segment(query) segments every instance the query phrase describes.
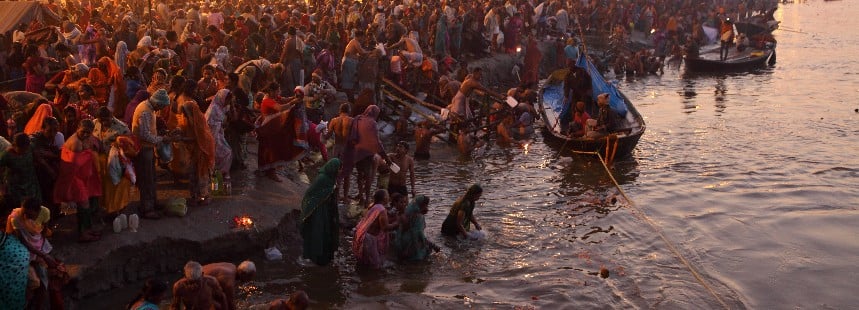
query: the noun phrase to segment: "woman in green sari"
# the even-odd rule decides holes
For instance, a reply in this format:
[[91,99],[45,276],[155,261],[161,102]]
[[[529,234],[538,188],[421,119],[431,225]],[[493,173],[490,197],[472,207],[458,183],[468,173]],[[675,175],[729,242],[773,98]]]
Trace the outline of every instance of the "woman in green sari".
[[473,212],[475,207],[475,203],[481,196],[483,191],[481,186],[477,184],[473,184],[468,188],[466,193],[462,196],[453,204],[449,213],[442,225],[442,234],[446,236],[461,236],[467,238],[467,234],[470,229],[470,225],[472,222],[477,230],[482,229],[473,216]]
[[440,248],[428,240],[424,233],[425,225],[425,214],[428,212],[429,198],[423,195],[419,195],[408,205],[405,211],[404,218],[401,222],[394,244],[398,255],[400,259],[410,261],[418,261],[426,259],[429,255],[431,250],[438,252]]
[[0,303],[3,309],[24,309],[26,302],[26,292],[28,281],[28,270],[30,259],[30,253],[24,244],[14,235],[0,232]]
[[323,165],[314,181],[306,191],[302,201],[302,211],[300,217],[300,227],[303,240],[303,257],[312,261],[318,265],[328,265],[339,245],[339,234],[338,230],[339,218],[335,192],[335,183],[340,169],[341,163],[338,158],[333,158]]

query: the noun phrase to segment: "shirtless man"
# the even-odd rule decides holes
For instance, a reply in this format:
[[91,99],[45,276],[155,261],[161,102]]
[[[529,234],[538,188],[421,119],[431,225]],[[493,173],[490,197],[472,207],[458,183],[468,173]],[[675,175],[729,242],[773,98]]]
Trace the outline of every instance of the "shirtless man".
[[256,270],[254,263],[250,261],[243,261],[238,267],[231,263],[224,262],[208,264],[202,267],[203,275],[215,278],[225,295],[226,301],[226,309],[232,310],[236,310],[235,297],[235,291],[238,284],[252,280],[255,274]]
[[405,47],[400,50],[400,54],[406,59],[413,65],[419,65],[423,60],[423,54],[418,42],[413,39],[407,34],[403,34],[401,39],[396,43],[387,47],[389,49],[396,49],[394,48]]
[[415,145],[414,159],[430,159],[430,154],[429,150],[432,140],[433,136],[444,131],[444,129],[438,128],[434,129],[430,127],[433,126],[427,121],[421,121],[415,129],[414,135],[415,135]]
[[171,310],[188,309],[199,309],[203,310],[218,309],[228,309],[227,304],[226,297],[218,282],[214,277],[203,275],[203,267],[197,262],[193,261],[189,261],[184,268],[185,277],[177,281],[173,287],[173,298],[170,307]]
[[[334,144],[331,150],[331,158],[337,157],[344,161],[344,152],[347,146],[347,141],[351,132],[353,118],[351,116],[351,105],[348,103],[341,103],[339,110],[339,115],[331,119],[328,125],[328,132],[325,138],[329,139],[333,134],[334,138]],[[342,185],[344,179],[348,180],[348,176],[345,177],[341,176],[337,178],[337,188],[343,188]],[[345,197],[348,193],[344,193]]]
[[389,193],[398,193],[406,197],[408,194],[406,183],[407,175],[409,178],[412,198],[416,196],[415,185],[414,162],[413,158],[408,155],[409,147],[408,143],[404,141],[400,141],[397,145],[394,153],[390,155],[391,161],[400,167],[399,171],[395,173],[391,172],[387,188]]
[[341,65],[341,88],[348,94],[350,101],[353,97],[357,86],[357,72],[360,57],[369,54],[371,51],[364,50],[360,41],[364,39],[364,31],[356,31],[355,36],[346,46],[344,50],[344,56]]
[[475,90],[483,92],[488,92],[488,89],[483,86],[480,81],[482,77],[482,69],[478,67],[473,69],[471,74],[467,76],[465,80],[447,108],[453,115],[453,122],[455,125],[467,121],[473,117],[471,110],[468,105],[467,99],[471,94]]

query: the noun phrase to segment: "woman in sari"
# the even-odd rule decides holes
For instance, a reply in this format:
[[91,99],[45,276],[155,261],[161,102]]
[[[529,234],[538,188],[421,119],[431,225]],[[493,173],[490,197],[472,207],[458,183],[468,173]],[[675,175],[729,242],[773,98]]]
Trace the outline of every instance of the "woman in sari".
[[444,16],[439,16],[436,26],[434,45],[434,49],[433,50],[436,57],[442,58],[448,54],[448,31],[447,18]]
[[210,183],[210,175],[215,163],[215,142],[206,120],[193,96],[197,84],[192,80],[185,80],[185,92],[178,98],[179,109],[176,115],[178,123],[177,127],[182,133],[182,137],[179,143],[184,143],[190,159],[189,176],[190,205],[203,205],[208,204]]
[[522,80],[521,78],[522,85],[535,85],[539,80],[539,76],[540,64],[543,56],[533,35],[528,38],[527,47],[525,53]]
[[56,202],[74,203],[77,208],[78,229],[80,242],[87,242],[99,240],[101,234],[92,229],[92,218],[95,210],[94,205],[89,202],[102,195],[102,184],[97,169],[97,156],[95,152],[98,142],[93,136],[95,125],[92,120],[82,120],[76,133],[71,136],[63,146],[61,153],[61,159],[59,175],[55,186],[53,195]]
[[311,260],[318,265],[326,265],[332,260],[339,243],[339,234],[338,229],[339,219],[335,186],[341,163],[339,159],[333,158],[323,165],[314,181],[305,192],[302,202],[300,229],[303,240],[303,258]]
[[128,125],[132,123],[134,111],[141,102],[145,101],[149,98],[151,94],[144,89],[140,89],[142,90],[137,91],[133,98],[126,107],[126,110],[123,119],[124,123]]
[[385,257],[388,247],[387,232],[395,229],[397,225],[388,223],[387,212],[385,205],[389,204],[389,196],[386,190],[377,190],[374,195],[374,203],[370,206],[365,215],[356,227],[356,231],[352,246],[353,252],[359,265],[365,266],[376,269],[380,269],[384,267]]
[[9,309],[25,309],[26,303],[26,291],[28,279],[28,271],[30,260],[30,254],[24,244],[14,235],[5,232],[0,232],[0,304]]
[[127,45],[125,41],[118,41],[115,49],[114,60],[120,71],[120,74],[125,75],[127,67],[127,62],[129,51]]
[[[101,142],[98,157],[98,172],[102,181],[102,185],[103,199],[100,199],[101,207],[109,214],[114,214],[125,208],[129,201],[130,190],[132,183],[130,179],[126,178],[118,178],[116,183],[111,176],[111,171],[109,161],[114,153],[116,157],[121,156],[113,150],[114,144],[118,137],[132,134],[126,124],[115,118],[107,107],[101,107],[97,112],[97,116],[93,136]],[[118,167],[122,170],[122,164]]]
[[[268,86],[260,108],[262,116],[256,131],[259,143],[258,160],[258,167],[260,171],[265,173],[268,177],[277,182],[283,182],[275,170],[287,162],[301,159],[306,153],[308,147],[296,145],[296,141],[303,139],[300,128],[304,126],[304,105],[297,96],[291,103],[280,97],[280,86],[274,82]],[[297,86],[296,95],[301,90]]]
[[232,162],[232,150],[225,137],[225,130],[227,118],[227,113],[231,107],[228,104],[232,95],[228,89],[221,89],[215,95],[210,106],[205,113],[205,117],[210,130],[214,138],[215,144],[215,166],[216,170],[221,172],[225,181],[230,180],[230,170]]
[[167,77],[168,75],[165,69],[156,69],[152,77],[152,80],[147,89],[148,93],[155,93],[159,89],[163,89],[168,90]]
[[41,94],[45,87],[45,84],[47,80],[48,66],[47,61],[39,55],[39,52],[35,45],[27,48],[27,58],[23,65],[23,67],[26,73],[25,86],[26,91],[34,93]]
[[[106,105],[113,113],[119,117],[123,116],[125,112],[125,106],[128,101],[125,90],[126,84],[123,78],[122,71],[114,61],[108,57],[101,57],[98,62],[97,70],[104,74],[105,80],[97,81],[91,79],[91,83],[95,84],[99,87],[106,87],[106,98],[99,98],[99,101],[102,106]],[[91,77],[94,70],[90,70]]]
[[47,103],[41,103],[37,108],[34,114],[26,124],[24,128],[24,133],[28,135],[32,135],[41,130],[42,130],[42,125],[45,119],[49,117],[53,117],[53,109],[51,105]]
[[503,43],[505,50],[508,54],[512,54],[516,52],[516,48],[519,44],[519,37],[523,27],[524,27],[524,23],[521,17],[521,13],[517,12],[508,21],[504,28],[504,39]]
[[425,214],[428,212],[429,198],[423,195],[418,195],[407,207],[405,211],[404,218],[400,224],[399,230],[394,241],[394,245],[399,258],[403,260],[412,261],[418,261],[426,259],[429,255],[431,250],[437,252],[441,249],[428,240],[425,235],[424,230],[426,226],[425,219]]
[[446,236],[460,236],[467,239],[470,228],[472,222],[477,230],[483,230],[472,215],[476,204],[475,203],[481,196],[483,191],[481,186],[477,184],[473,184],[468,188],[466,193],[462,196],[453,204],[447,217],[442,224],[442,234]]

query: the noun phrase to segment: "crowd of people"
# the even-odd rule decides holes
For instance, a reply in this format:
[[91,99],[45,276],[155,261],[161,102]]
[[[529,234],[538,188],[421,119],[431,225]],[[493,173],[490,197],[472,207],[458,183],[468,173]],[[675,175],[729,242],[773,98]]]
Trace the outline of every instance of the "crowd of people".
[[[325,163],[302,201],[302,233],[305,237],[304,256],[321,265],[329,263],[338,247],[337,203],[357,202],[368,209],[357,227],[352,249],[359,263],[379,268],[390,250],[399,259],[420,260],[439,249],[423,235],[428,198],[415,189],[414,159],[427,159],[433,135],[451,131],[462,154],[469,154],[480,143],[474,133],[490,127],[502,146],[528,135],[535,115],[533,107],[543,54],[538,43],[547,40],[558,46],[544,55],[557,67],[574,62],[584,34],[605,34],[626,42],[634,29],[652,37],[655,50],[615,59],[658,59],[660,63],[683,45],[704,43],[703,24],[715,27],[728,17],[743,21],[755,14],[771,16],[777,5],[775,0],[722,0],[699,2],[686,0],[568,1],[553,0],[465,1],[286,1],[192,2],[164,0],[123,2],[92,0],[57,2],[50,0],[44,5],[62,18],[61,25],[50,25],[34,20],[0,36],[0,77],[11,90],[0,97],[4,122],[0,122],[0,167],[3,173],[1,215],[9,219],[3,239],[3,264],[15,265],[13,257],[35,267],[28,279],[40,278],[46,300],[56,292],[49,283],[62,282],[63,266],[50,256],[51,222],[62,214],[75,213],[79,242],[97,242],[103,233],[94,222],[131,212],[153,221],[165,215],[158,202],[156,177],[161,169],[175,180],[187,180],[189,206],[209,204],[213,181],[223,188],[231,187],[231,172],[248,168],[248,144],[258,144],[257,173],[279,183],[285,164],[319,151]],[[482,68],[468,65],[470,60],[496,53],[518,54],[523,48],[521,84],[507,93],[520,104],[509,110],[499,101],[480,106],[469,98],[494,92],[483,85]],[[446,104],[445,122],[429,119],[410,125],[410,110],[386,106],[379,88],[382,77],[414,93],[424,92]],[[471,225],[481,230],[472,212],[482,190],[474,185],[453,207],[442,228],[443,234],[467,237]],[[377,123],[381,116],[399,116],[397,135],[414,137],[414,152],[410,143],[396,143],[394,152],[388,153]],[[569,121],[587,121],[587,107],[598,107],[586,90],[570,85],[575,107]],[[20,270],[0,275],[9,278],[0,297],[19,303],[24,297]],[[652,71],[640,63],[617,61],[616,71]],[[165,290],[154,282],[144,296],[155,299]],[[130,211],[132,186],[138,189],[140,199]],[[568,77],[573,82],[587,81],[574,68]],[[327,115],[326,107],[339,106],[339,115]],[[198,281],[194,271],[187,280]]]

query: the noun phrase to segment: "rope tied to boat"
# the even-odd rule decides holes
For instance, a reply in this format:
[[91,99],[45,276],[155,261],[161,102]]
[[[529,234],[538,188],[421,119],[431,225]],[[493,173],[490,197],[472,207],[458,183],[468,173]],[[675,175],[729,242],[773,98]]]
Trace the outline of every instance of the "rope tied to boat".
[[[719,303],[725,309],[731,309],[722,298],[707,282],[704,278],[680,252],[674,244],[665,235],[662,230],[658,225],[636,206],[635,202],[629,197],[621,187],[613,175],[606,161],[599,152],[570,150],[573,154],[596,155],[609,177],[612,183],[617,189],[621,195],[627,202],[628,207],[631,209],[633,215],[647,223],[660,237],[669,249],[690,272],[693,276]],[[617,148],[617,140],[614,147]],[[606,142],[608,145],[608,136]]]

